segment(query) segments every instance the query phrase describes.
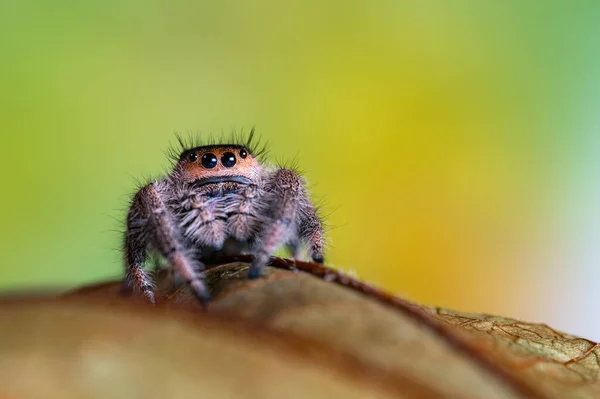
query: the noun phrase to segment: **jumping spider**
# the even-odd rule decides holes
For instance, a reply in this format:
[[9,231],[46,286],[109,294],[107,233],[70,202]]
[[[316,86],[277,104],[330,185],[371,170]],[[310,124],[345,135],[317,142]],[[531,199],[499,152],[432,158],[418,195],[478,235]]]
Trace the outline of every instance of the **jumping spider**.
[[132,199],[127,218],[124,245],[125,287],[138,289],[151,304],[156,302],[151,278],[142,267],[150,250],[165,258],[172,270],[189,284],[194,294],[204,304],[211,298],[201,277],[206,257],[221,253],[232,254],[254,254],[248,275],[250,279],[258,278],[271,256],[280,246],[285,245],[299,257],[301,246],[307,247],[314,262],[323,263],[323,236],[322,223],[307,195],[304,179],[295,171],[285,168],[275,168],[261,162],[258,151],[252,144],[254,135],[253,129],[246,140],[231,140],[236,144],[187,145],[179,139],[182,148],[169,174],[142,187]]

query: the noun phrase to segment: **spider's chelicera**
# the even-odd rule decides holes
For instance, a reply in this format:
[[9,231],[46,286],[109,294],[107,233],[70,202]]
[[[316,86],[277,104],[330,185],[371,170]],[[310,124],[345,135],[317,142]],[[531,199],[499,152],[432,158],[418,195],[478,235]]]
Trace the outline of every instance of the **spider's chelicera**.
[[172,269],[190,285],[194,294],[204,303],[210,299],[201,275],[205,259],[216,254],[254,254],[248,276],[252,279],[258,277],[274,252],[282,245],[289,247],[299,257],[301,247],[307,247],[314,262],[323,263],[323,236],[322,223],[308,197],[303,177],[289,168],[275,168],[261,162],[258,151],[252,145],[254,131],[250,131],[248,139],[232,144],[186,146],[181,139],[182,150],[169,174],[142,187],[132,199],[127,219],[127,228],[124,241],[125,285],[140,290],[148,301],[156,303],[152,280],[143,268],[148,252],[153,251],[164,257]]

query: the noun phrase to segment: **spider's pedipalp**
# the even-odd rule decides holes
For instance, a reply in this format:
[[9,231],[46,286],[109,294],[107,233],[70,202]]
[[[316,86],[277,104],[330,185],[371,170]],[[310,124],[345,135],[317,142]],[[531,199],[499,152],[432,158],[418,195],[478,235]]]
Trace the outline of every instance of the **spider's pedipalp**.
[[234,196],[232,201],[229,202],[226,208],[227,218],[227,226],[229,235],[239,241],[246,241],[256,234],[260,225],[260,216],[263,211],[260,197],[260,188],[255,184],[251,184],[244,188],[239,196]]
[[227,218],[225,212],[220,205],[218,199],[205,197],[200,195],[193,195],[182,203],[189,201],[189,205],[183,208],[190,208],[183,211],[179,222],[179,226],[184,235],[200,246],[205,246],[215,248],[220,248],[223,244],[226,238],[226,224]]

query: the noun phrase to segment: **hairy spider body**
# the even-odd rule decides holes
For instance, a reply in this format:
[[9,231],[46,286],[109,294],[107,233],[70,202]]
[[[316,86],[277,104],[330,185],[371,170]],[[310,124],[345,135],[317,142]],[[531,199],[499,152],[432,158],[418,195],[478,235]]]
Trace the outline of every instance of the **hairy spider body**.
[[205,304],[209,299],[209,294],[201,277],[205,259],[216,252],[232,255],[250,253],[255,255],[247,276],[252,279],[258,277],[274,252],[282,245],[287,245],[299,257],[301,247],[307,247],[314,262],[323,263],[323,235],[322,224],[308,196],[303,177],[291,169],[272,167],[262,163],[252,150],[253,130],[243,144],[204,145],[187,148],[180,139],[183,149],[169,174],[142,187],[133,198],[129,209],[124,245],[125,280],[126,286],[137,288],[150,302],[155,303],[152,281],[142,267],[149,251],[156,251],[166,259],[171,268],[190,285],[195,295]]

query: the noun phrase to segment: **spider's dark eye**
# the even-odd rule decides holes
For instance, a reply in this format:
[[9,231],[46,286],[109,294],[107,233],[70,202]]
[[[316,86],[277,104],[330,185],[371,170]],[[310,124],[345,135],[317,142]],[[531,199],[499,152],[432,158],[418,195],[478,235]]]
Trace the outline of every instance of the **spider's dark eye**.
[[198,157],[198,154],[194,152],[192,152],[188,154],[188,158],[190,162],[194,162],[197,161]]
[[246,158],[248,154],[246,150],[244,149],[243,148],[240,152],[240,157],[244,159]]
[[204,167],[208,169],[212,169],[213,168],[217,165],[217,161],[218,161],[215,155],[211,153],[207,153],[202,156],[202,158],[201,162]]
[[222,155],[221,162],[224,166],[228,168],[233,167],[236,163],[236,158],[234,154],[230,152],[226,152]]

